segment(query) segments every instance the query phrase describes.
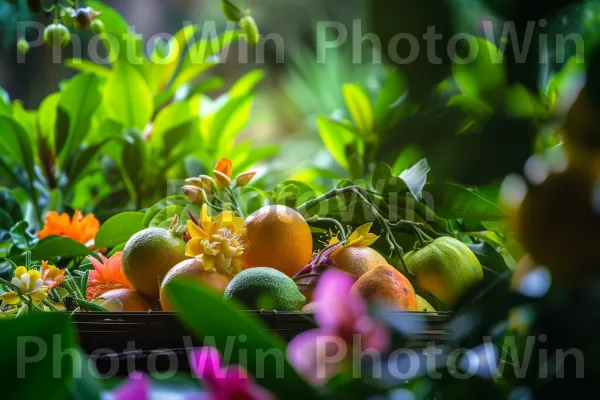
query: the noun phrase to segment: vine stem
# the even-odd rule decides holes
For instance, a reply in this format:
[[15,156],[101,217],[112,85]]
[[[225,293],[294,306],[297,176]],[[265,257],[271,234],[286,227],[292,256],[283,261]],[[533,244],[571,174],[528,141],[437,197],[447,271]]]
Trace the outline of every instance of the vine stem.
[[369,198],[369,193],[363,188],[357,185],[340,188],[336,188],[324,194],[297,207],[297,212],[304,216],[308,210],[324,201],[343,195],[347,193],[352,193],[358,196],[363,202],[369,206],[370,210],[381,225],[385,234],[386,239],[390,246],[396,253],[399,257],[405,275],[409,272],[404,260],[404,250],[397,242],[393,235],[390,223],[382,216],[378,209]]
[[346,232],[341,223],[335,219],[331,218],[324,218],[316,216],[314,216],[307,219],[306,218],[307,223],[324,222],[328,222],[336,226],[336,227],[342,236],[342,237],[346,237]]
[[237,196],[231,188],[227,188],[226,190],[229,196],[233,206],[236,210],[237,211],[241,218],[245,218],[240,206],[238,202]]

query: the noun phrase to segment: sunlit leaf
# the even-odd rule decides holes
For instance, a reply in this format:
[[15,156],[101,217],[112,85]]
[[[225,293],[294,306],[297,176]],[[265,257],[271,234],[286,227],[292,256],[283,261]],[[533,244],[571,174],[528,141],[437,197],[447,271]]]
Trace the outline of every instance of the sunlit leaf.
[[232,98],[245,96],[249,94],[253,90],[255,86],[263,80],[265,76],[265,71],[258,69],[247,73],[239,79],[237,81],[230,90],[229,94]]
[[346,146],[350,144],[356,138],[357,134],[349,127],[341,123],[327,119],[323,117],[317,117],[317,124],[322,141],[335,160],[346,170],[349,168],[349,164],[346,152]]
[[99,248],[111,248],[127,241],[132,235],[145,228],[143,223],[145,215],[145,213],[135,212],[125,212],[114,216],[103,223],[95,238],[95,246]]
[[373,132],[374,124],[374,112],[373,107],[366,92],[359,86],[352,84],[345,84],[343,87],[343,92],[346,103],[347,106],[359,131],[363,133],[369,133]]
[[115,120],[123,124],[126,129],[131,128],[137,128],[141,132],[152,117],[154,107],[152,95],[147,84],[134,66],[123,63],[119,63],[108,80],[104,89],[104,97],[106,106],[109,113]]
[[478,50],[474,58],[471,62],[466,63],[462,61],[453,63],[453,76],[462,93],[472,97],[478,97],[495,91],[504,87],[506,80],[505,75],[504,56],[494,44],[482,38],[471,37],[468,44],[470,51],[475,54],[474,48]]

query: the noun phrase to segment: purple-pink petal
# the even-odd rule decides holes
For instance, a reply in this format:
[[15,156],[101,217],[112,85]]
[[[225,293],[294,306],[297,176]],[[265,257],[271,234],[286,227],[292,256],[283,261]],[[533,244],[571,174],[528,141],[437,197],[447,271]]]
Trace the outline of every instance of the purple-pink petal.
[[323,385],[343,368],[349,355],[348,346],[344,340],[337,335],[333,335],[322,329],[316,329],[302,333],[294,338],[289,344],[287,350],[287,357],[290,363],[294,366],[298,373],[311,383],[317,385]]
[[367,313],[367,306],[362,299],[351,294],[350,290],[355,280],[349,275],[341,271],[334,269],[330,269],[323,274],[315,291],[314,299],[319,305],[315,314],[315,318],[319,326],[327,330],[334,331],[344,330],[353,325],[356,319]]
[[114,400],[150,400],[150,387],[151,386],[150,379],[145,375],[138,372],[134,372],[129,377],[129,378],[114,391]]
[[190,359],[190,364],[192,371],[196,377],[211,385],[216,383],[223,376],[221,372],[222,366],[220,353],[216,348],[210,347],[202,347],[204,348],[195,349],[191,352]]

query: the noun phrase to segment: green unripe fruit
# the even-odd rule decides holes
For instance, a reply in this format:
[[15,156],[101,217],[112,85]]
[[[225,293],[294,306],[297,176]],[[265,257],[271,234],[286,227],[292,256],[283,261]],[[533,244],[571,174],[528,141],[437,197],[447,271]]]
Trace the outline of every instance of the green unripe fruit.
[[62,9],[61,12],[61,19],[63,24],[68,27],[74,27],[75,23],[73,16],[75,12],[74,8],[69,7],[68,8]]
[[43,0],[27,0],[26,3],[30,11],[35,13],[37,12],[41,12],[43,9]]
[[105,28],[104,23],[100,20],[96,20],[98,19],[94,20],[93,20],[90,26],[91,31],[96,34],[100,34],[105,32]]
[[67,27],[61,24],[55,23],[46,27],[44,31],[44,39],[47,44],[52,47],[65,47],[70,43],[71,37],[70,33]]
[[22,54],[26,54],[29,52],[30,48],[30,46],[28,42],[24,39],[19,39],[17,42],[17,51]]
[[243,34],[244,38],[248,44],[253,45],[257,45],[260,39],[260,33],[257,25],[253,17],[247,15],[240,19],[239,23]]

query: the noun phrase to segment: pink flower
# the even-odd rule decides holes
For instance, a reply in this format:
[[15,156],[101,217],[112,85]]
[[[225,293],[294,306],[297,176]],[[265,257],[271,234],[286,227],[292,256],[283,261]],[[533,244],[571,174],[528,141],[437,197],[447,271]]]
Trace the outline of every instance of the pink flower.
[[198,399],[215,400],[274,400],[273,396],[263,388],[257,385],[244,369],[238,366],[230,366],[223,368],[220,355],[217,349],[210,347],[204,347],[193,351],[191,355],[191,368],[194,373],[205,385],[209,393],[207,396],[199,396]]
[[287,357],[294,367],[310,382],[316,385],[325,384],[329,378],[340,372],[347,366],[352,354],[351,348],[355,345],[361,345],[361,351],[369,349],[381,352],[387,349],[389,342],[387,329],[368,315],[368,305],[361,297],[351,294],[350,289],[354,282],[352,277],[336,269],[330,269],[324,273],[316,288],[314,298],[318,305],[315,316],[319,328],[300,334],[291,341],[287,349]]
[[150,379],[145,375],[138,372],[133,372],[126,381],[122,384],[113,392],[113,400],[150,400],[150,385],[151,387]]

